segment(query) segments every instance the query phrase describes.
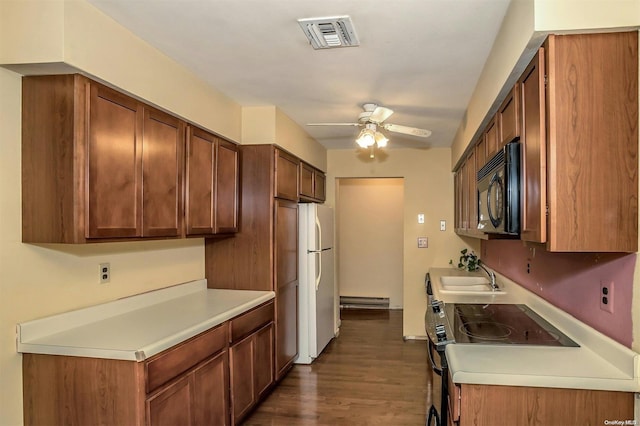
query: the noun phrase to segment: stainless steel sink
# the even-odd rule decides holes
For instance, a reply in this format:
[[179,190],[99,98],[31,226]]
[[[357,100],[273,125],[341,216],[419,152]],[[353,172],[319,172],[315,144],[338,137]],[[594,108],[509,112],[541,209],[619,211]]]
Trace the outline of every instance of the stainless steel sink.
[[488,279],[480,276],[459,276],[440,276],[441,292],[448,293],[458,293],[462,294],[466,293],[471,294],[486,293],[499,294],[503,294],[507,293],[503,289],[497,290],[492,290]]

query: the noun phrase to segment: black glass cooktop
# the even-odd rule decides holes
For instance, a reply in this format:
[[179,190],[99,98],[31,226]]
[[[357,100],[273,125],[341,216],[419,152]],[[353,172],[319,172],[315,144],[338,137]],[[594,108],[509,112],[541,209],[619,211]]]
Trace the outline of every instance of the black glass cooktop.
[[576,343],[525,305],[521,304],[447,304],[446,308],[448,317],[453,331],[456,343],[505,344],[512,344],[579,347]]

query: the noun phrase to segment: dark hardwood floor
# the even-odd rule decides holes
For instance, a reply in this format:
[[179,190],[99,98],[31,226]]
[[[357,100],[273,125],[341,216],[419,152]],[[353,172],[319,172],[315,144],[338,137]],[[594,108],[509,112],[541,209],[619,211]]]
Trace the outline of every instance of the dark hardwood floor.
[[402,311],[342,310],[342,323],[339,337],[335,338],[312,365],[296,365],[254,412],[245,420],[244,425],[383,425],[388,426],[425,425],[427,406],[431,405],[432,392],[431,375],[427,357],[427,345],[425,341],[402,341]]

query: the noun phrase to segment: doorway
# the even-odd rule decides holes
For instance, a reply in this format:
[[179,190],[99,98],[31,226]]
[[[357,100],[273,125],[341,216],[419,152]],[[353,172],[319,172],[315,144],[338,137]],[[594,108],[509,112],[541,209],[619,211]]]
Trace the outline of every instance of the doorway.
[[404,230],[404,178],[338,178],[336,188],[336,227],[338,256],[337,263],[337,275],[339,286],[339,297],[344,298],[355,298],[366,301],[375,299],[374,304],[386,299],[390,309],[403,309],[403,252]]

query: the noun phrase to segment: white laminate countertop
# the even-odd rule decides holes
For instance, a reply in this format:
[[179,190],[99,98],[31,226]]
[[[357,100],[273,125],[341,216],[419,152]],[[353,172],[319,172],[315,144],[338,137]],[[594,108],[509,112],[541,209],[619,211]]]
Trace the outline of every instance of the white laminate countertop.
[[[440,277],[454,275],[469,274],[452,268],[431,268],[429,272],[435,298],[446,303],[513,303],[526,305],[581,346],[577,347],[525,346],[519,345],[449,344],[445,350],[449,369],[454,382],[458,383],[605,390],[640,392],[640,355],[587,325],[505,277],[497,274],[498,284],[506,293],[473,295],[441,292]],[[480,272],[470,274],[485,276]]]
[[21,353],[32,353],[141,361],[245,312],[250,309],[274,298],[275,292],[269,291],[207,289],[206,280],[198,280],[95,306],[17,324],[17,351]]

